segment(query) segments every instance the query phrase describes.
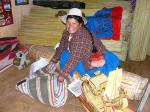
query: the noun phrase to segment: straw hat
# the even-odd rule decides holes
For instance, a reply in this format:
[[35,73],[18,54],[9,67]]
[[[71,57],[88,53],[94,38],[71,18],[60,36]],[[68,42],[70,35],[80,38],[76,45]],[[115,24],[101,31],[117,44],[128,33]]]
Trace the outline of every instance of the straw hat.
[[83,17],[81,10],[77,8],[73,8],[71,9],[70,9],[68,14],[67,15],[61,16],[59,17],[62,22],[66,24],[66,20],[68,15],[73,15],[81,17],[85,25],[87,22],[87,21],[85,17]]

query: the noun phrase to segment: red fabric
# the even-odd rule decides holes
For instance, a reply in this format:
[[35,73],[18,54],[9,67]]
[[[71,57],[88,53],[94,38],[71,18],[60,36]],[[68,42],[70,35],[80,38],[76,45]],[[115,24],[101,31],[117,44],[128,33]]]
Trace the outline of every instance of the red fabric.
[[9,44],[18,42],[17,38],[15,36],[13,39],[13,37],[9,39],[6,38],[8,37],[4,38],[1,38],[0,41],[0,45]]
[[92,53],[92,61],[97,61],[101,60],[101,57],[97,51],[96,53]]
[[13,58],[14,56],[15,58],[16,53],[15,52],[17,51],[13,51],[14,49],[15,47],[16,49],[16,45],[18,42],[17,37],[3,37],[5,38],[0,38],[0,46],[7,44],[10,44],[11,46],[11,47],[0,53],[0,62],[2,60],[9,55],[9,59]]
[[120,40],[120,30],[121,26],[122,12],[123,11],[122,7],[119,6],[117,7],[112,8],[112,15],[111,13],[112,20],[113,34],[113,36],[111,37],[107,37],[102,40]]
[[2,53],[0,55],[0,60],[1,60],[7,56],[8,56],[11,51],[11,48],[8,49]]
[[16,54],[17,51],[12,51],[9,56],[9,59],[15,58]]
[[19,43],[18,47],[19,45],[19,51],[21,51],[26,54],[28,54],[29,50],[29,46],[28,46],[24,44]]

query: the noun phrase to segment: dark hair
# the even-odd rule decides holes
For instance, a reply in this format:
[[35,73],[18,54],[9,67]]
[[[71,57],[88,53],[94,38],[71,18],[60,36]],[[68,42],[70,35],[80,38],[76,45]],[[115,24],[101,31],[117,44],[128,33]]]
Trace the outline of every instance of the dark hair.
[[76,20],[80,23],[84,24],[82,17],[74,15],[68,15],[67,17],[67,21],[69,18],[74,18]]

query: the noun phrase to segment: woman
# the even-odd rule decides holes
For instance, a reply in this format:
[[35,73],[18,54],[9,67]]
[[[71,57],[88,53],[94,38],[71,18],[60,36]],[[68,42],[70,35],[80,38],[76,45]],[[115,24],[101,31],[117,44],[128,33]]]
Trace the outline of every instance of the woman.
[[[94,72],[98,70],[102,73],[106,74],[107,76],[109,73],[109,72],[115,69],[120,65],[120,61],[119,60],[114,54],[107,50],[106,49],[99,38],[93,37],[92,39],[92,35],[90,33],[84,26],[87,22],[85,18],[82,15],[82,14],[81,10],[76,8],[72,8],[67,15],[64,16],[60,19],[66,24],[66,28],[64,31],[60,42],[59,47],[57,47],[56,51],[49,64],[48,69],[50,72],[54,70],[56,68],[56,64],[59,60],[61,71],[58,77],[58,79],[60,82],[64,80],[64,78],[68,76],[68,75],[72,77],[73,73],[76,71],[82,76],[85,74],[89,74],[90,76],[94,76]],[[96,48],[98,53],[103,61],[100,61],[100,66],[94,67],[96,66],[93,67],[91,63],[92,59],[92,56],[93,44]]]

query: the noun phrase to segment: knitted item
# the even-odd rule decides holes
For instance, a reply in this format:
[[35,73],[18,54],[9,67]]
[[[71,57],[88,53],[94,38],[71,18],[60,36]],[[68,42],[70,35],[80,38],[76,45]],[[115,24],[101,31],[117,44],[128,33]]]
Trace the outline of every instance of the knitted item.
[[102,67],[105,63],[105,61],[102,56],[101,57],[97,51],[96,53],[92,53],[92,59],[91,66],[94,67]]

